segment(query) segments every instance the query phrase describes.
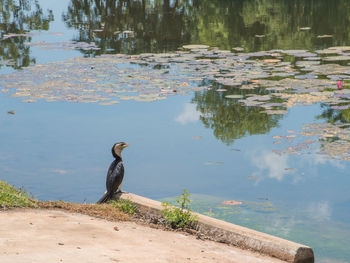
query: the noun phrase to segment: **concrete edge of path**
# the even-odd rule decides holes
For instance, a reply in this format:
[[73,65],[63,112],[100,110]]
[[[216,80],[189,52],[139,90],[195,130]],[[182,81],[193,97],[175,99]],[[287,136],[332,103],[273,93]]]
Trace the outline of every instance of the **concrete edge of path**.
[[[196,226],[196,230],[216,241],[230,244],[243,249],[247,249],[269,256],[277,258],[281,260],[293,263],[314,263],[314,254],[312,248],[307,246],[290,241],[240,226],[193,212],[193,214],[198,215],[198,222]],[[160,202],[130,193],[119,193],[115,195],[115,198],[126,199],[137,205],[139,209],[149,217],[161,217],[163,208]]]

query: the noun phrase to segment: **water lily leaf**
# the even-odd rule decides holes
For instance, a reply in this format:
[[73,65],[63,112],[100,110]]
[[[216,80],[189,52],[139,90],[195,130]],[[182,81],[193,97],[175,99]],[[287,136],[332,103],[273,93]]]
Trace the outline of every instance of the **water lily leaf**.
[[313,74],[306,74],[302,75],[296,75],[295,78],[298,79],[317,79],[318,77],[317,75]]
[[229,150],[234,151],[242,151],[240,149],[232,148]]
[[221,203],[221,204],[228,205],[240,205],[244,203],[240,201],[231,200],[227,200],[222,202]]
[[343,52],[350,51],[350,46],[335,46],[328,48],[331,50],[337,50]]
[[303,67],[307,69],[312,70],[313,66],[321,64],[320,63],[320,61],[297,61],[296,64],[297,67]]
[[286,114],[289,112],[286,110],[266,110],[265,113],[269,115],[275,115],[273,114],[282,115]]
[[102,105],[106,105],[104,106],[108,105],[112,105],[117,103],[121,103],[118,101],[110,101],[108,102],[103,102],[99,104]]
[[236,95],[232,94],[234,95],[226,95],[225,98],[236,99],[243,98],[243,95]]
[[263,62],[266,63],[278,63],[282,61],[279,59],[264,59]]
[[345,55],[341,55],[339,56],[335,56],[323,57],[322,60],[325,61],[345,61],[350,60],[350,56]]
[[210,47],[206,45],[198,45],[194,44],[192,45],[184,45],[183,48],[186,49],[207,49]]
[[290,55],[305,53],[307,53],[307,50],[281,50],[282,53]]
[[326,35],[319,35],[316,37],[321,39],[324,38],[332,38],[333,36],[334,35],[330,35],[324,34]]
[[286,168],[283,170],[295,172],[298,170],[295,168]]
[[244,48],[240,47],[236,47],[234,48],[231,49],[238,52],[243,52],[244,50]]
[[336,49],[325,49],[323,50],[316,50],[315,52],[319,54],[326,55],[337,54],[341,52],[340,50]]
[[345,110],[350,108],[350,104],[346,105],[338,106],[332,106],[329,108],[336,110]]

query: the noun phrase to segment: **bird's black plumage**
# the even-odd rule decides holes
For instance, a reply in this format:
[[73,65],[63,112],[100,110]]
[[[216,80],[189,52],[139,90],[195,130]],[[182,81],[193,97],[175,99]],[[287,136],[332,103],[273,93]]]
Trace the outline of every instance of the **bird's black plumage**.
[[112,198],[114,193],[118,190],[120,190],[121,184],[123,180],[124,176],[124,167],[123,162],[121,156],[121,152],[123,148],[127,147],[127,144],[122,142],[123,143],[117,143],[113,145],[112,150],[112,155],[113,155],[115,159],[111,164],[108,170],[106,180],[106,187],[107,191],[105,193],[99,200],[97,203],[103,203],[107,201]]

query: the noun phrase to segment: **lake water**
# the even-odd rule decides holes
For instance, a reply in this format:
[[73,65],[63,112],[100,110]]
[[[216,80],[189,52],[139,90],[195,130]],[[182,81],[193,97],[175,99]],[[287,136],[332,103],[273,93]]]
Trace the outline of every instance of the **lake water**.
[[[288,102],[272,96],[265,87],[277,88],[265,82],[259,87],[249,88],[255,83],[249,74],[257,74],[260,81],[270,66],[274,72],[293,72],[295,64],[317,54],[299,56],[300,52],[282,53],[286,50],[329,51],[329,47],[350,45],[350,2],[343,0],[258,1],[254,0],[242,1],[207,0],[195,1],[40,1],[26,1],[17,2],[3,1],[0,12],[0,150],[0,179],[27,190],[40,200],[59,200],[81,202],[95,202],[104,192],[106,171],[112,159],[110,148],[117,141],[127,141],[131,144],[123,153],[126,172],[123,186],[123,190],[160,200],[172,200],[186,189],[191,193],[193,210],[231,222],[308,245],[314,248],[316,262],[331,263],[350,262],[350,185],[348,135],[350,117],[347,106],[350,71],[334,73],[319,73],[321,69],[310,63],[305,66],[311,67],[309,75],[293,74],[294,79],[307,78],[311,90],[319,86],[314,78],[321,81],[328,79],[333,81],[324,92],[333,92],[330,97],[310,102],[308,97],[288,97]],[[178,65],[169,58],[160,58],[151,54],[138,56],[143,53],[173,53],[186,44],[199,44],[217,47],[215,54],[196,50],[205,59],[193,65],[186,52],[178,54]],[[237,89],[235,82],[227,85],[213,76],[218,73],[215,68],[206,68],[210,58],[225,59],[233,53],[232,71],[221,68],[220,74],[233,74],[246,89]],[[266,114],[260,107],[265,98],[282,105],[264,106],[273,113]],[[235,47],[242,47],[244,53],[275,50],[267,54],[237,55]],[[344,81],[344,94],[336,93],[336,80]],[[350,59],[342,57],[336,64],[346,68]],[[223,205],[224,200],[241,201],[241,205]],[[269,76],[268,80],[277,80],[285,78],[278,74]],[[113,57],[118,53],[134,55],[132,57]],[[321,53],[317,53],[324,65],[328,63]],[[350,49],[336,54],[346,57]],[[281,61],[272,61],[258,62],[275,57]],[[244,70],[246,75],[241,79],[236,76]],[[275,63],[285,63],[278,69]],[[340,95],[342,100],[334,102]],[[110,98],[118,98],[109,103]]]

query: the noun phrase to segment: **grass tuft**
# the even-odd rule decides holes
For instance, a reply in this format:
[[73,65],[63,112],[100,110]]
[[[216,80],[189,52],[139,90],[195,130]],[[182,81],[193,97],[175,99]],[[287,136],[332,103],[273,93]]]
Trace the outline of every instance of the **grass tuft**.
[[128,214],[132,214],[136,213],[137,209],[137,208],[131,201],[124,199],[120,199],[116,200],[112,200],[107,203],[111,205],[116,208],[117,208],[123,212],[127,213]]
[[21,189],[17,189],[3,181],[0,180],[0,208],[6,209],[20,207],[26,208],[31,207],[31,208],[36,207],[37,207],[37,202],[29,197],[27,193]]
[[[127,204],[122,205],[121,207],[112,205],[104,204],[83,204],[73,203],[61,201],[40,201],[29,197],[28,193],[20,189],[17,189],[3,181],[0,180],[0,208],[4,209],[17,208],[32,208],[55,209],[62,209],[71,212],[79,213],[97,217],[112,221],[116,221],[121,220],[123,221],[130,220],[130,211],[133,211],[131,206]],[[124,211],[125,207],[127,208],[127,211]]]

